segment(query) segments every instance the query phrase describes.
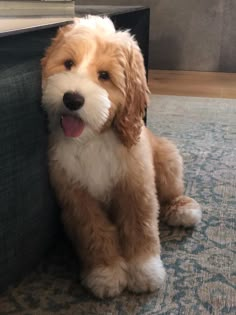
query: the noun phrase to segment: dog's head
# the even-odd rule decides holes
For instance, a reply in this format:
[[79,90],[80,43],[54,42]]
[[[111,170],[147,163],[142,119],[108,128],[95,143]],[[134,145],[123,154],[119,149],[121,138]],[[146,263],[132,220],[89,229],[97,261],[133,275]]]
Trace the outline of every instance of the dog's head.
[[50,46],[47,50],[45,56],[42,60],[43,96],[43,104],[48,113],[50,124],[52,130],[62,130],[66,136],[80,138],[93,136],[112,127],[124,145],[129,147],[137,142],[141,131],[142,121],[148,101],[148,92],[142,55],[136,42],[128,31],[116,31],[110,19],[106,17],[89,16],[81,19],[75,19],[74,23],[61,28]]

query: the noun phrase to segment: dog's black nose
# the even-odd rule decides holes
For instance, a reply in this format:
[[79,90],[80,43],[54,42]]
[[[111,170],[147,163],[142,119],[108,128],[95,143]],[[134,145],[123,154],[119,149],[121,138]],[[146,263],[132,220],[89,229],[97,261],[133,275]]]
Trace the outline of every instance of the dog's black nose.
[[66,92],[63,97],[63,102],[65,106],[69,109],[73,111],[80,109],[83,106],[84,102],[85,101],[83,96],[76,92]]

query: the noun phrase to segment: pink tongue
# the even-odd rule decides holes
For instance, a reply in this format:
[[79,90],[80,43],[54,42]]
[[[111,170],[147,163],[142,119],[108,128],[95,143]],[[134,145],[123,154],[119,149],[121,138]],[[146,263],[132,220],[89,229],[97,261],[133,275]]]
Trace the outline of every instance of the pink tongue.
[[67,115],[63,115],[62,117],[61,115],[61,125],[63,129],[65,136],[70,137],[79,137],[82,132],[85,126],[84,127],[84,123],[80,118],[72,116]]

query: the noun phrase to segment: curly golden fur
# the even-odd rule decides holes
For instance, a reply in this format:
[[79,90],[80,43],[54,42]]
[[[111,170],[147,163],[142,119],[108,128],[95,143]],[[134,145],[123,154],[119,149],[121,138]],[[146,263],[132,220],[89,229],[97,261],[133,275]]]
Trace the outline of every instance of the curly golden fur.
[[[154,136],[143,124],[143,118],[148,101],[148,89],[142,55],[135,39],[126,31],[116,31],[111,21],[106,17],[89,16],[85,18],[75,20],[74,24],[61,28],[42,60],[43,94],[43,105],[48,113],[50,133],[49,138],[49,169],[52,183],[62,209],[62,219],[66,230],[83,264],[81,275],[82,283],[98,297],[116,296],[126,288],[135,292],[153,291],[161,286],[165,278],[165,272],[160,256],[160,245],[158,223],[159,217],[171,225],[192,226],[201,220],[201,211],[198,204],[192,199],[183,195],[183,175],[182,160],[175,145],[166,139]],[[66,101],[68,94],[71,99]]]

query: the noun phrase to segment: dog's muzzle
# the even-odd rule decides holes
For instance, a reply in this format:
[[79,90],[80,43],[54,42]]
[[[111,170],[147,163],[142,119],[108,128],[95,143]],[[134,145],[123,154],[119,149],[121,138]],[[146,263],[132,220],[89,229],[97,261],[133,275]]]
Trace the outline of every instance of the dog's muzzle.
[[64,94],[63,98],[63,102],[66,108],[70,110],[65,113],[66,114],[62,114],[60,122],[62,128],[66,137],[79,137],[83,131],[85,127],[84,123],[75,111],[79,110],[84,104],[85,100],[83,96],[80,94],[76,92],[69,91]]

